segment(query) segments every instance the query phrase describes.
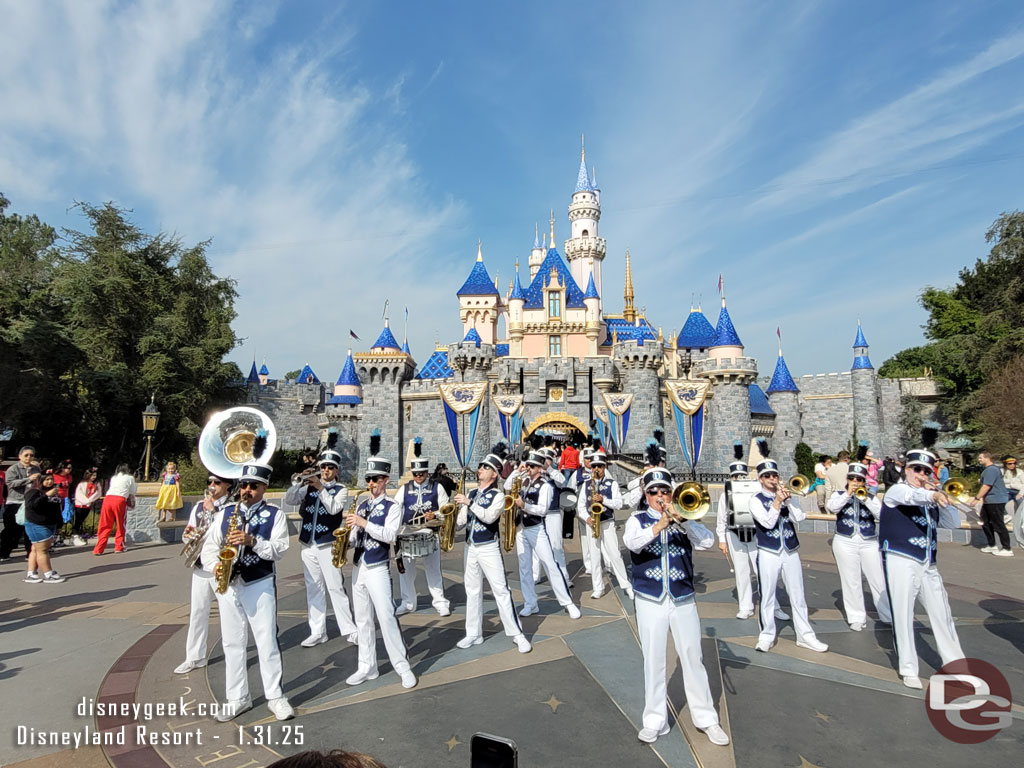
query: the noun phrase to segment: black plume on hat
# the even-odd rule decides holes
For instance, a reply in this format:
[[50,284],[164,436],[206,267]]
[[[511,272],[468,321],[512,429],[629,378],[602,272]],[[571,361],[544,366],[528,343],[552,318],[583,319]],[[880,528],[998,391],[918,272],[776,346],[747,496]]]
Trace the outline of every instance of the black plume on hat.
[[766,459],[770,456],[770,447],[767,440],[765,438],[761,437],[757,439],[757,444],[760,452],[763,458]]
[[253,459],[256,460],[260,459],[266,450],[268,439],[268,432],[264,429],[258,429],[253,443]]
[[543,444],[543,437],[538,434],[533,434],[530,439],[530,445],[534,451],[538,450]]
[[495,455],[504,460],[508,454],[508,446],[504,441],[500,441],[492,447],[490,453]]
[[653,437],[647,441],[645,448],[646,462],[652,466],[658,466],[661,460],[661,456],[659,448],[659,444]]
[[938,425],[934,422],[925,422],[922,427],[921,436],[922,446],[927,449],[931,449],[934,445],[938,437]]
[[414,438],[413,452],[415,457],[420,458],[422,451],[422,437],[418,436]]
[[860,440],[856,457],[856,461],[859,463],[863,463],[866,457],[868,450],[868,441],[861,441]]
[[591,443],[593,450],[600,450],[602,446],[601,440],[599,436],[594,436]]
[[381,440],[381,434],[379,429],[375,429],[371,432],[369,446],[370,456],[377,456],[380,450]]
[[653,437],[660,445],[664,445],[664,430],[660,427],[655,427],[653,431]]
[[738,461],[743,460],[744,450],[744,446],[742,442],[737,440],[738,441],[734,441],[734,458]]
[[328,433],[326,445],[327,449],[334,449],[337,444],[339,437],[339,433],[337,427],[333,427],[328,430]]

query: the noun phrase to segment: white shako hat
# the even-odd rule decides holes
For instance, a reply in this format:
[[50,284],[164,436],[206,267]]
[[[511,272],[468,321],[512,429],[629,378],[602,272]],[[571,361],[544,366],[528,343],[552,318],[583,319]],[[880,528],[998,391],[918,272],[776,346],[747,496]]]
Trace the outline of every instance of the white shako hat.
[[642,476],[642,482],[645,493],[655,487],[662,486],[671,490],[673,486],[673,480],[672,475],[667,469],[659,467],[655,467],[644,472]]
[[254,460],[243,465],[239,482],[252,481],[260,482],[268,486],[272,475],[272,468],[268,465]]

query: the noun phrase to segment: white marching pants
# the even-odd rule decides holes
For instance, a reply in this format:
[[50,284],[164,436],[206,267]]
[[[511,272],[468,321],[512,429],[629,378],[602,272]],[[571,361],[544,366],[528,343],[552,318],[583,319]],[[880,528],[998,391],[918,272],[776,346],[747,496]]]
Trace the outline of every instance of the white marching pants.
[[867,581],[872,595],[873,603],[881,621],[885,623],[891,623],[891,618],[877,539],[864,539],[860,535],[849,537],[837,534],[833,538],[832,549],[838,567],[841,583],[844,608],[847,622],[852,625],[866,622],[867,617],[865,608],[862,583],[862,576]]
[[190,616],[186,642],[186,661],[197,663],[206,661],[208,652],[209,619],[212,605],[216,596],[216,583],[211,572],[199,569],[193,569],[191,587]]
[[399,674],[409,671],[410,667],[407,657],[406,648],[398,621],[395,615],[390,568],[388,563],[367,567],[360,563],[355,569],[353,581],[353,605],[358,638],[359,670],[377,670],[377,660],[374,621],[375,613],[380,627],[386,650],[394,670]]
[[943,665],[964,657],[958,638],[942,579],[936,566],[924,564],[890,552],[881,555],[893,621],[894,636],[900,675],[917,677],[919,667],[913,628],[915,600],[919,599],[926,611],[932,632]]
[[247,584],[237,578],[230,584],[225,594],[217,596],[220,616],[226,675],[226,699],[231,700],[245,699],[249,694],[246,659],[250,626],[254,635],[265,698],[270,699],[282,697],[282,661],[277,639],[277,613],[275,580],[272,576]]
[[621,589],[626,590],[632,587],[629,582],[620,549],[614,520],[601,521],[600,528],[601,536],[599,540],[593,539],[591,528],[587,524],[583,540],[591,541],[592,588],[595,593],[604,593],[604,573],[605,565],[609,566]]
[[482,637],[483,580],[485,577],[495,599],[505,634],[512,637],[523,633],[515,611],[507,581],[499,545],[496,541],[483,544],[466,544],[464,554],[464,584],[466,595],[466,637]]
[[432,598],[432,606],[440,613],[450,611],[450,602],[445,598],[441,568],[441,554],[439,549],[425,556],[413,558],[403,554],[405,573],[399,573],[402,604],[410,611],[416,611],[418,599],[416,586],[417,570],[417,564],[422,564],[426,577],[428,590]]
[[739,611],[750,614],[754,609],[752,584],[751,579],[757,568],[757,541],[741,542],[735,532],[727,530],[726,535],[728,549],[732,560],[736,585]]
[[700,622],[695,601],[692,597],[675,604],[668,596],[657,602],[647,599],[638,594],[635,603],[637,627],[643,654],[645,701],[642,721],[643,727],[660,732],[667,726],[667,675],[666,664],[668,633],[671,631],[682,674],[686,701],[694,725],[698,728],[706,728],[720,722],[714,706],[707,673],[702,661]]
[[533,557],[536,553],[547,575],[552,589],[560,605],[564,607],[572,604],[567,579],[556,564],[546,527],[542,523],[527,527],[522,525],[517,529],[516,540],[521,586],[524,602],[524,611],[535,611],[537,607],[536,589],[533,578]]
[[790,599],[792,618],[798,638],[803,640],[817,639],[809,621],[807,606],[805,600],[801,562],[797,551],[776,553],[760,549],[757,556],[757,567],[760,599],[759,612],[760,635],[759,642],[772,643],[776,636],[776,626],[775,611],[778,605],[776,590],[780,575]]
[[592,574],[592,560],[591,556],[592,548],[592,538],[589,534],[588,526],[581,520],[577,519],[582,557],[585,573]]
[[[571,581],[568,573],[562,538],[563,511],[548,513],[544,518],[544,523],[555,562],[567,583]],[[535,553],[533,561],[532,579],[535,584],[539,579],[541,574],[541,562]],[[552,578],[549,573],[548,578]]]
[[300,558],[302,562],[308,609],[308,622],[312,636],[326,636],[326,597],[328,593],[340,633],[344,637],[356,632],[356,627],[351,611],[348,597],[344,588],[344,579],[341,569],[334,567],[332,563],[332,545],[312,546],[302,545]]

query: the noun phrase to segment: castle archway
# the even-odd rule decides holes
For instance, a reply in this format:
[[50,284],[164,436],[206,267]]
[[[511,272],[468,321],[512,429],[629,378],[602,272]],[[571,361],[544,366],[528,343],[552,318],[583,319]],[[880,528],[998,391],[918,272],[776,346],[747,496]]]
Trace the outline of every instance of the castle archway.
[[583,436],[588,435],[588,428],[583,421],[567,412],[549,412],[536,417],[526,428],[527,438],[537,432],[544,435],[571,437],[577,431]]

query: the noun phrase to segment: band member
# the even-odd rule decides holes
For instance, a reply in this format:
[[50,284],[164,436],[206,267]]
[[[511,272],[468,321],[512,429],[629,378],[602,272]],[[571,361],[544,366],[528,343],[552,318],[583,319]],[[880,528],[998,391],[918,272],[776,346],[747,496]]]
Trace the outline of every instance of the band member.
[[487,580],[495,600],[505,633],[512,638],[521,653],[528,653],[533,649],[522,630],[508,587],[500,547],[500,519],[504,509],[505,496],[496,485],[503,461],[499,454],[492,452],[486,456],[479,466],[477,474],[479,485],[467,494],[457,494],[453,499],[460,507],[458,524],[466,527],[466,543],[464,557],[464,583],[466,594],[466,636],[456,644],[464,649],[483,642],[482,630],[483,578]]
[[865,628],[867,619],[864,602],[862,576],[867,580],[881,622],[892,623],[877,537],[877,525],[882,505],[876,495],[870,493],[862,500],[856,494],[859,488],[866,495],[867,466],[856,461],[848,466],[846,490],[836,490],[826,503],[828,511],[836,515],[836,527],[832,547],[839,572],[846,618],[852,630],[860,631]]
[[777,603],[776,590],[780,573],[790,600],[798,646],[819,652],[827,652],[828,646],[817,638],[810,624],[805,600],[801,562],[797,551],[799,546],[795,525],[807,516],[793,499],[789,491],[781,485],[777,462],[768,458],[768,442],[760,438],[758,442],[764,460],[756,467],[762,491],[750,497],[749,510],[755,521],[758,553],[757,564],[760,599],[759,613],[760,633],[756,649],[763,652],[769,651],[776,638],[775,611]]
[[[445,597],[441,570],[439,537],[435,530],[423,527],[424,523],[440,518],[435,513],[450,500],[448,494],[442,486],[430,480],[428,459],[418,457],[422,440],[417,437],[414,446],[415,457],[411,462],[413,479],[399,488],[393,500],[402,508],[402,529],[399,534],[398,542],[400,546],[399,556],[405,560],[405,569],[399,573],[401,600],[395,615],[400,616],[416,610],[418,597],[416,587],[417,563],[422,561],[433,606],[440,616],[449,616],[451,612],[449,602]],[[431,551],[424,555],[419,555],[401,546],[406,531],[430,535]]]
[[[949,607],[948,598],[937,565],[937,531],[939,527],[960,528],[959,512],[944,493],[930,486],[936,456],[926,448],[907,452],[906,479],[885,491],[880,515],[879,536],[883,568],[892,617],[899,672],[906,687],[921,689],[922,683],[918,676],[918,660],[913,630],[915,602],[919,597],[928,615],[929,622],[943,665],[964,657]],[[933,430],[927,429],[925,445],[934,443]]]
[[720,725],[702,659],[700,622],[694,597],[692,548],[707,549],[714,545],[714,536],[703,526],[693,522],[675,522],[671,516],[672,475],[663,468],[651,468],[641,476],[648,508],[636,512],[627,520],[623,540],[631,554],[637,626],[644,658],[645,704],[638,740],[651,743],[668,733],[666,651],[668,634],[671,630],[682,673],[686,700],[694,726],[703,731],[714,745],[727,745],[730,739]]
[[[592,540],[591,555],[593,592],[592,599],[598,599],[604,595],[604,580],[605,562],[609,565],[619,584],[629,598],[634,599],[633,590],[629,582],[620,551],[613,513],[622,508],[622,499],[618,484],[615,480],[606,476],[607,458],[603,451],[597,451],[591,457],[592,477],[584,482],[579,491],[577,503],[577,515],[585,524],[583,538]],[[595,489],[601,506],[599,530],[601,537],[597,540],[593,539],[592,519]]]
[[[585,447],[580,454],[581,465],[570,477],[567,484],[578,496],[583,483],[591,477],[591,463],[592,447]],[[581,551],[585,574],[592,574],[591,559],[591,537],[587,537],[586,524],[577,517],[579,527]]]
[[374,622],[376,616],[390,661],[405,688],[415,687],[417,680],[407,659],[407,651],[395,613],[390,566],[392,546],[395,542],[402,518],[402,508],[387,497],[386,489],[391,469],[390,462],[378,457],[380,438],[379,430],[373,430],[365,479],[370,496],[362,501],[346,518],[346,524],[352,527],[354,550],[353,604],[357,629],[359,652],[358,669],[345,681],[352,686],[379,677]]
[[[539,557],[559,604],[564,607],[572,619],[578,619],[581,615],[579,608],[573,603],[569,591],[568,580],[556,563],[547,529],[544,524],[545,517],[551,513],[554,486],[544,469],[546,458],[541,452],[533,451],[526,460],[526,474],[519,497],[514,502],[521,511],[521,525],[516,536],[521,585],[524,601],[520,616],[528,616],[539,612],[535,587],[533,579],[532,564],[534,553]],[[515,473],[505,483],[506,490],[511,489]]]
[[[173,670],[175,674],[185,674],[194,669],[206,666],[210,609],[216,596],[216,584],[211,570],[205,567],[200,556],[192,568],[190,614],[186,643],[186,660]],[[192,509],[182,536],[184,542],[190,542],[210,531],[217,515],[228,501],[234,481],[210,474],[204,499],[196,503]]]
[[[277,603],[275,583],[275,565],[289,548],[289,537],[286,517],[278,508],[266,503],[263,498],[273,470],[267,465],[259,463],[258,459],[243,465],[239,486],[240,503],[226,505],[216,516],[205,539],[201,555],[203,569],[212,571],[216,580],[224,566],[217,557],[225,544],[238,549],[227,591],[217,595],[226,673],[225,691],[227,700],[216,716],[217,721],[225,722],[252,708],[252,699],[249,693],[246,661],[248,634],[250,627],[256,644],[263,687],[269,708],[279,721],[294,717],[294,711],[282,691],[282,663],[277,638]],[[262,448],[257,448],[255,455],[262,455]]]
[[[556,453],[553,445],[541,449],[540,453],[545,457],[544,473],[552,485],[551,508],[545,517],[544,521],[554,558],[569,587],[574,587],[568,572],[563,543],[563,513],[559,504],[560,500],[560,491],[566,487],[565,477],[555,463]],[[539,581],[541,574],[541,563],[535,552],[533,563],[533,577],[534,583]]]
[[316,467],[305,470],[294,478],[294,483],[285,496],[285,504],[298,507],[301,520],[299,537],[308,611],[309,636],[300,643],[304,647],[312,647],[328,641],[326,598],[328,594],[341,636],[350,642],[356,642],[356,627],[345,588],[342,570],[332,564],[333,532],[342,526],[348,499],[347,488],[337,480],[342,456],[335,448],[338,434],[336,429],[330,429],[326,449],[319,455]]

